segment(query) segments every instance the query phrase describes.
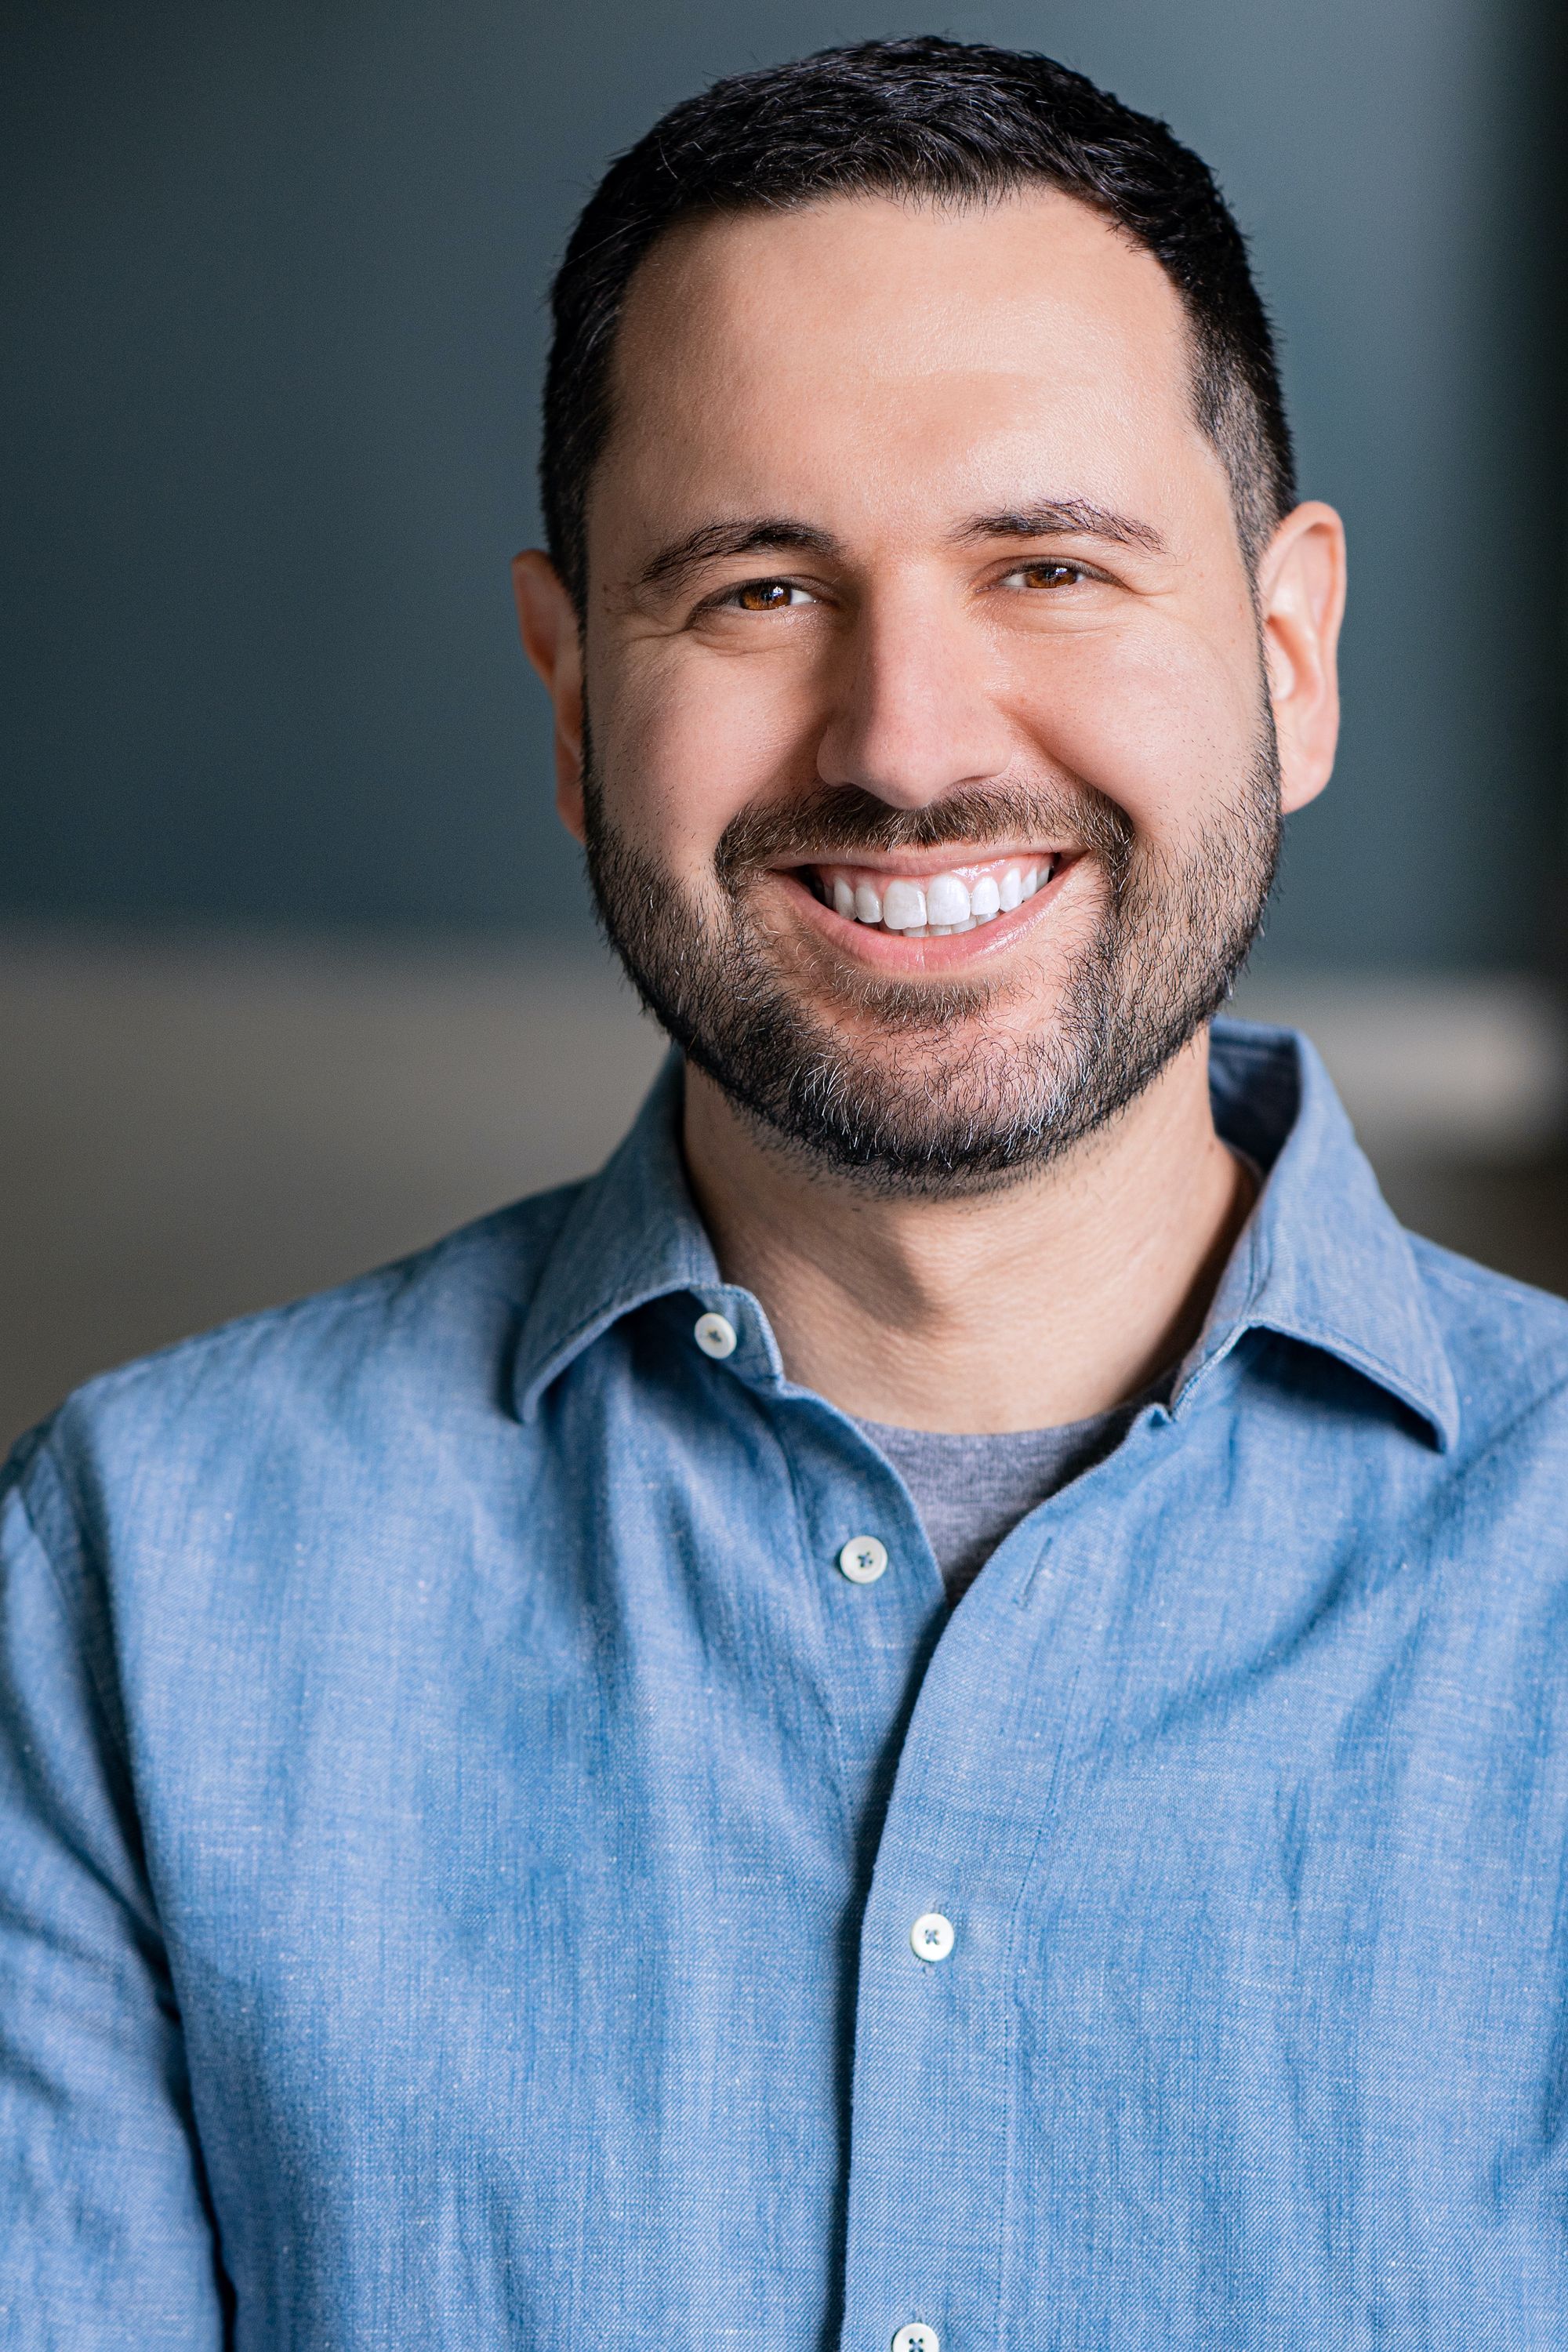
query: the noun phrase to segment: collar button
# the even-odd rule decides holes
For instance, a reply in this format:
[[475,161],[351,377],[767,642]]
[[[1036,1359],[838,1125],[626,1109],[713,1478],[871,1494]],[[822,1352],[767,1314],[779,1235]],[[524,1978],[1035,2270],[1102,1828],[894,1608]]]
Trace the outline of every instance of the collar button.
[[700,1349],[711,1359],[723,1360],[733,1353],[738,1344],[738,1335],[732,1324],[724,1317],[715,1312],[706,1312],[698,1318],[694,1328],[694,1337]]

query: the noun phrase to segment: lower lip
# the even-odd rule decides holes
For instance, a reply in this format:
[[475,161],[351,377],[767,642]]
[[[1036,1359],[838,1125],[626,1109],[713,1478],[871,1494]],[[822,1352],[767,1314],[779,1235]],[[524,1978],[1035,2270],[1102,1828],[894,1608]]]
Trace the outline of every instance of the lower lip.
[[775,871],[775,878],[786,887],[809,924],[837,948],[849,950],[873,968],[901,973],[944,972],[987,959],[1016,942],[1023,934],[1048,914],[1079,861],[1074,857],[1063,857],[1051,878],[1017,908],[964,932],[940,938],[915,939],[840,916],[792,871]]

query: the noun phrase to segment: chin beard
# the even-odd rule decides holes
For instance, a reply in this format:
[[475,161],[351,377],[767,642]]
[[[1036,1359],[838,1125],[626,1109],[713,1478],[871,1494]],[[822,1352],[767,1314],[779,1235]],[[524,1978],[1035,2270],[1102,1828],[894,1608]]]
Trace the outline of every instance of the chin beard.
[[[955,793],[914,811],[897,810],[852,786],[820,788],[786,805],[743,810],[724,831],[714,859],[725,911],[715,920],[610,818],[584,730],[585,854],[600,925],[648,1012],[770,1142],[887,1196],[946,1197],[996,1189],[1059,1157],[1117,1118],[1196,1034],[1227,997],[1260,928],[1280,845],[1279,771],[1268,703],[1251,764],[1179,861],[1139,836],[1117,804],[1091,789],[1036,791],[1000,783]],[[1068,841],[1098,867],[1103,887],[1097,919],[1046,1024],[1021,1033],[989,1017],[1006,983],[835,978],[834,991],[860,1030],[876,1030],[873,1050],[816,1007],[752,910],[749,885],[765,866],[877,852],[1033,838]]]

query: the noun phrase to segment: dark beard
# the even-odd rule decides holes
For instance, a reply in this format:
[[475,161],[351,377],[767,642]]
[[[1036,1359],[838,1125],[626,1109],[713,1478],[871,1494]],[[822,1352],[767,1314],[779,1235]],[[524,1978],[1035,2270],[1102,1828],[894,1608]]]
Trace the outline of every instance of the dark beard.
[[[998,785],[959,792],[914,811],[900,811],[853,786],[821,787],[785,805],[743,810],[724,830],[714,858],[728,912],[716,925],[608,817],[588,741],[584,741],[587,863],[601,926],[647,1007],[691,1061],[777,1140],[887,1195],[939,1196],[994,1189],[1070,1150],[1131,1103],[1225,1002],[1258,931],[1278,861],[1281,828],[1278,754],[1267,702],[1258,747],[1237,793],[1180,863],[1139,838],[1117,804],[1090,788],[1046,792]],[[785,962],[751,913],[748,885],[765,865],[855,859],[857,853],[1031,840],[1068,841],[1100,869],[1104,902],[1092,937],[1074,964],[1047,1034],[1011,1035],[985,1027],[984,1015],[1006,982],[834,977],[840,1001],[877,1024],[885,1050],[868,1055],[791,992]]]

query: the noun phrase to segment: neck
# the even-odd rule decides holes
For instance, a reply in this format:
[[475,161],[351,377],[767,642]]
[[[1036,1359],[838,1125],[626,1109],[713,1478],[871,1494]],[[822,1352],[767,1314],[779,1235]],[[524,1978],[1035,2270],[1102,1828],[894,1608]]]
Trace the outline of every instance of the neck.
[[725,1277],[756,1295],[773,1327],[790,1376],[854,1416],[926,1431],[1007,1432],[1068,1423],[1108,1410],[1145,1390],[1192,1345],[1252,1199],[1252,1181],[1213,1129],[1205,1034],[1108,1128],[1058,1161],[1002,1191],[951,1201],[879,1199],[843,1178],[812,1171],[768,1142],[706,1076],[688,1066],[684,1135],[689,1177]]

